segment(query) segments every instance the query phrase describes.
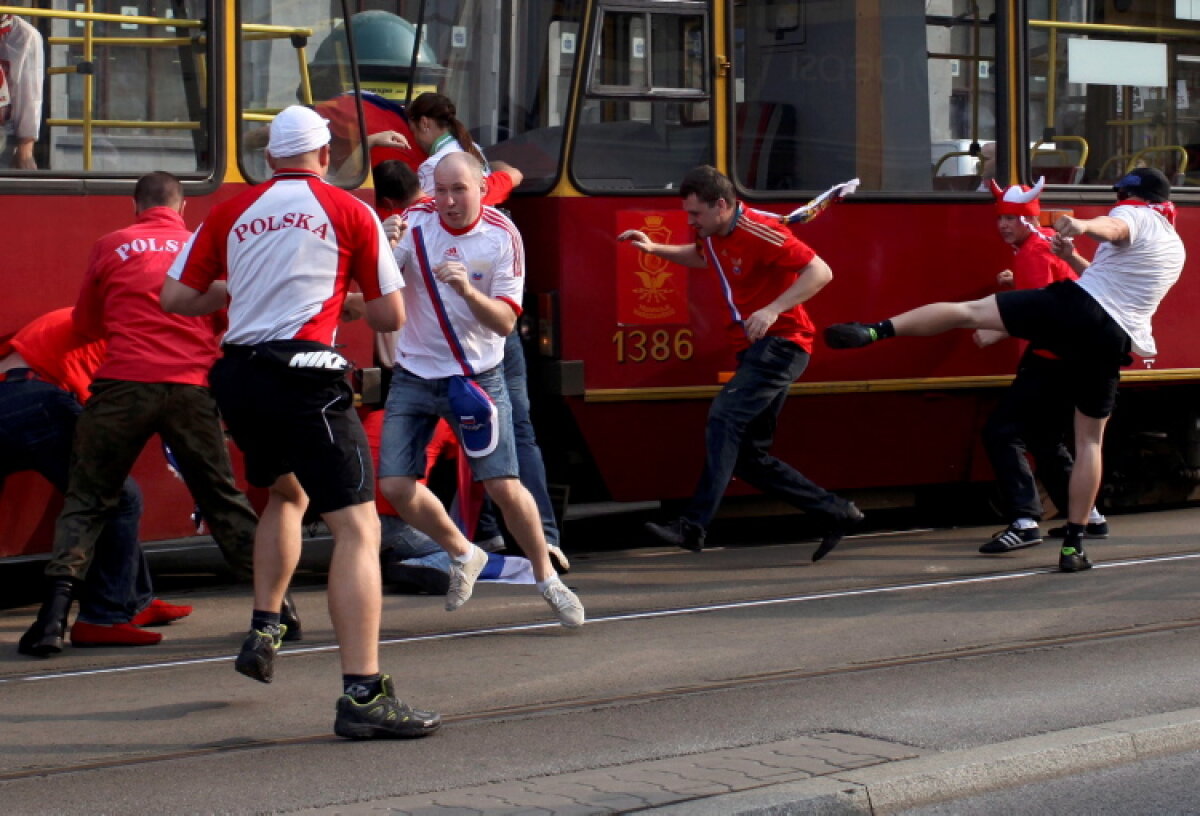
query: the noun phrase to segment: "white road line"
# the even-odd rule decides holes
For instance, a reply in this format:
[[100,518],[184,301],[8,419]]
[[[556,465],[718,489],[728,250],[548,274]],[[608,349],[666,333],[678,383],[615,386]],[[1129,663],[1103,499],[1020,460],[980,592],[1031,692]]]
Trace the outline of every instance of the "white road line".
[[[967,585],[1000,582],[1045,575],[1058,571],[1054,567],[1018,572],[977,576],[885,586],[823,592],[769,599],[709,604],[689,607],[612,615],[587,620],[587,625],[652,619],[836,599],[891,594],[909,591],[947,588]],[[234,655],[137,665],[122,666],[12,678],[0,678],[0,685],[36,681],[63,679],[230,662]],[[560,624],[554,622],[528,623],[379,640],[381,646],[400,645],[508,633],[558,628]],[[1112,569],[1200,559],[1200,553],[1118,560],[1096,564],[1094,569]],[[278,654],[283,657],[336,651],[339,647],[332,645],[288,648]]]

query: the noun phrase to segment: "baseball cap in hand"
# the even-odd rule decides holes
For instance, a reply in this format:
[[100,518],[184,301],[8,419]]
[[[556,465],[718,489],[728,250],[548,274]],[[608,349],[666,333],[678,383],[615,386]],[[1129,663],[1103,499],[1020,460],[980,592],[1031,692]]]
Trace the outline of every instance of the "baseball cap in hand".
[[464,451],[471,457],[485,456],[496,449],[499,439],[498,413],[495,404],[479,384],[466,376],[455,376],[450,379],[448,397],[451,409],[458,424],[459,434]]

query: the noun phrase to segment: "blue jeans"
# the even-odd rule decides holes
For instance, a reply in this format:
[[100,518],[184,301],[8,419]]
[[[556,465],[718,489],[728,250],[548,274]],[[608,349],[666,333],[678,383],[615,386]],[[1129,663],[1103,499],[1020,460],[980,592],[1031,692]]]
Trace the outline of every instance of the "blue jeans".
[[[74,431],[82,407],[70,394],[42,380],[10,380],[0,383],[0,480],[9,474],[29,470],[38,472],[63,494],[67,489]],[[126,479],[115,507],[106,514],[93,561],[86,574],[80,599],[80,619],[91,623],[106,624],[127,622],[148,605],[152,597],[150,574],[138,538],[138,529],[142,511],[141,493],[132,479]]]
[[[396,365],[386,401],[378,469],[380,477],[424,477],[427,464],[426,451],[439,417],[445,419],[458,435],[458,419],[451,409],[447,395],[450,378],[424,379]],[[471,377],[488,395],[496,406],[499,440],[493,452],[477,457],[466,457],[474,477],[477,481],[517,477],[517,461],[511,429],[511,408],[500,366]]]
[[382,551],[385,557],[399,561],[416,560],[422,565],[450,573],[450,556],[431,538],[405,522],[397,516],[381,515],[382,541]]
[[[559,546],[560,534],[548,490],[544,463],[530,417],[530,402],[528,394],[528,378],[525,358],[518,330],[514,329],[506,338],[503,362],[503,372],[510,399],[518,465],[519,479],[534,498],[547,544],[551,546]],[[476,539],[483,540],[500,535],[495,506],[489,498],[484,501],[477,527]]]
[[706,428],[706,457],[703,471],[684,517],[705,528],[715,516],[729,482],[734,475],[761,491],[781,499],[804,511],[824,515],[836,520],[845,516],[850,506],[848,502],[816,485],[795,469],[769,453],[779,416],[791,385],[807,367],[810,355],[792,341],[776,337],[764,337],[738,355],[738,365],[732,378],[721,390],[710,407]]

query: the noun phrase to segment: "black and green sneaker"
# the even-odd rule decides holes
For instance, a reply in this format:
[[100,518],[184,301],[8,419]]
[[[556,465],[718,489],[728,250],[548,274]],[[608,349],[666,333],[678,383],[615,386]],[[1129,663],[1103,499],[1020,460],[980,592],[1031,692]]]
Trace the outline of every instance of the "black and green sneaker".
[[863,347],[872,343],[879,339],[878,333],[874,328],[858,322],[829,325],[824,331],[824,338],[827,345],[834,349],[846,349]]
[[1073,546],[1069,545],[1063,546],[1060,553],[1059,570],[1065,572],[1075,572],[1090,569],[1094,566],[1081,547],[1077,544]]
[[441,725],[440,714],[415,710],[395,697],[393,679],[389,674],[381,677],[381,692],[371,700],[361,703],[345,693],[337,700],[334,730],[338,736],[351,739],[395,738],[404,739],[423,737],[436,731]]
[[280,648],[288,627],[282,624],[277,627],[268,627],[266,631],[251,629],[235,662],[235,669],[242,674],[264,683],[270,683],[273,679],[273,667],[275,655]]

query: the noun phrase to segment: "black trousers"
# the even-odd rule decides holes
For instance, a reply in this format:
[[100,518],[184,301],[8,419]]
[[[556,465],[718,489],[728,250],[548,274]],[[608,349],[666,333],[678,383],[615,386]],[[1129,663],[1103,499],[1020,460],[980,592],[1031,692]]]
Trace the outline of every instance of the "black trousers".
[[1032,454],[1040,476],[1052,501],[1063,512],[1067,508],[1069,480],[1074,461],[1065,441],[1073,426],[1074,400],[1064,361],[1041,357],[1030,348],[1024,353],[1014,380],[989,418],[983,430],[984,443],[999,486],[1005,511],[1010,521],[1023,517],[1040,520],[1043,512],[1034,475],[1027,454]]

